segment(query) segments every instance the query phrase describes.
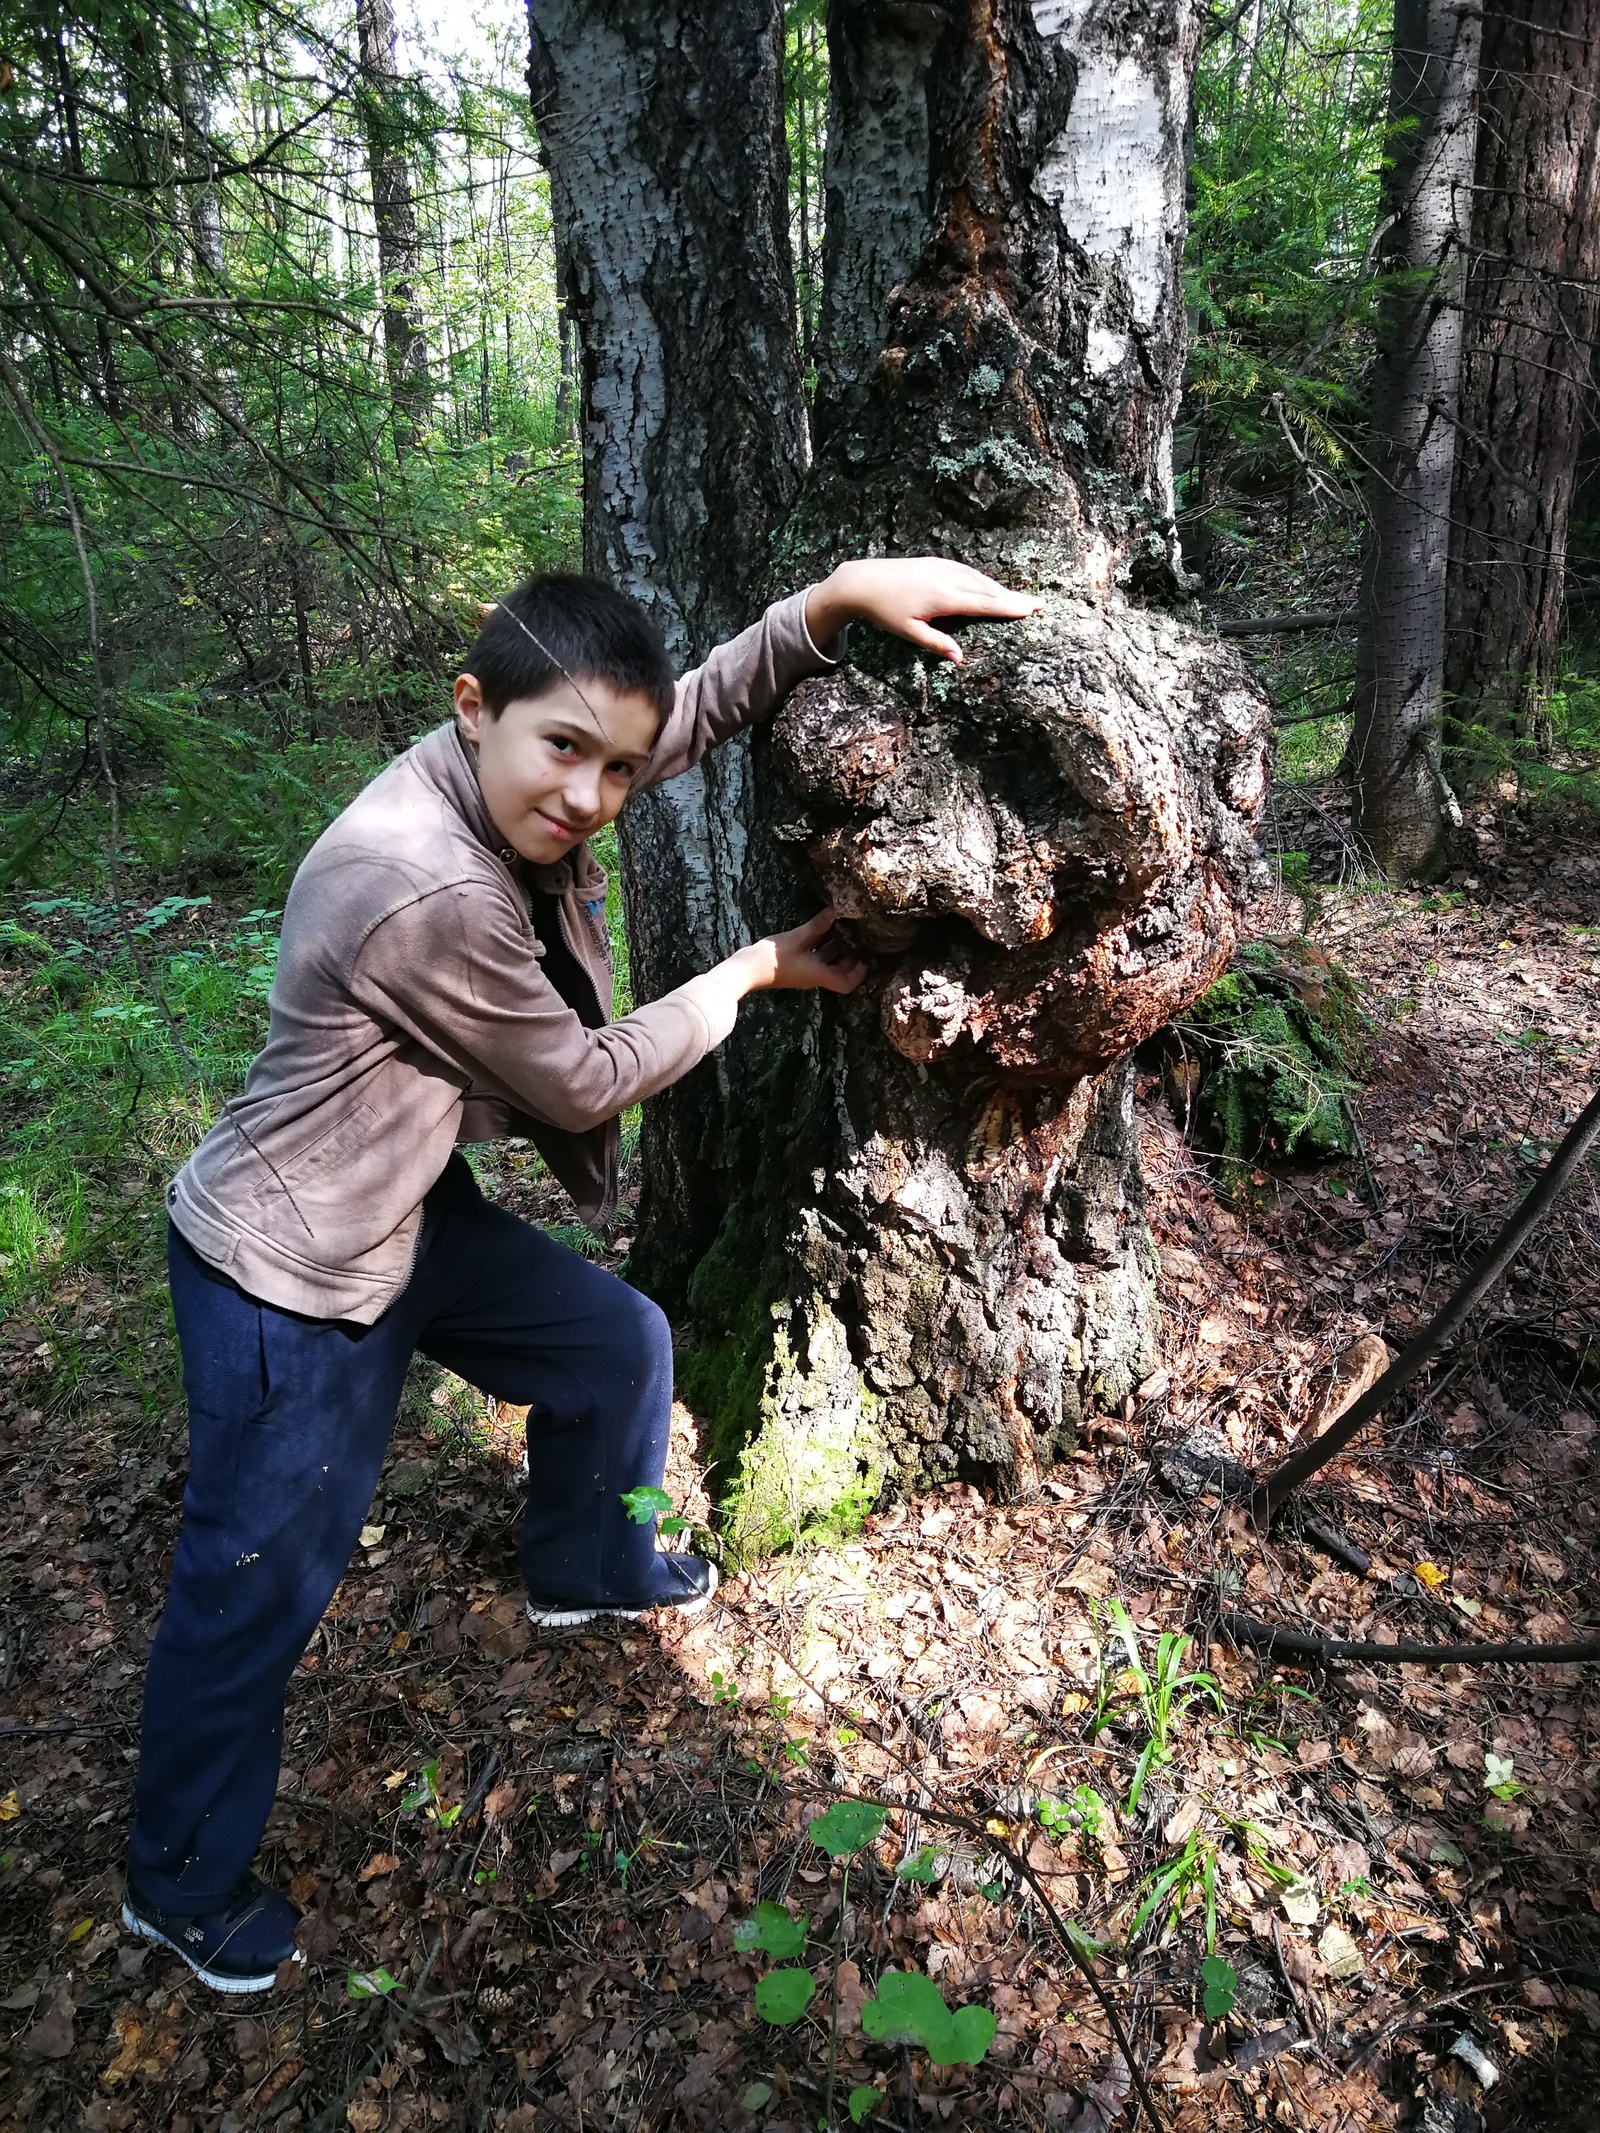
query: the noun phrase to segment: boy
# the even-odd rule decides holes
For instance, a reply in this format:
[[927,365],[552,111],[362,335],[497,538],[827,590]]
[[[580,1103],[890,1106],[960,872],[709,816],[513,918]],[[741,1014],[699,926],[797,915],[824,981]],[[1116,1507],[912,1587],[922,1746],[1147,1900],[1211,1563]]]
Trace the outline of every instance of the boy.
[[455,717],[388,767],[323,834],[298,871],[286,905],[267,1039],[244,1086],[169,1188],[169,1269],[189,1413],[191,1467],[166,1607],[150,1654],[123,1924],[177,1952],[206,1984],[229,1994],[264,1989],[294,1951],[295,1909],[249,1871],[276,1790],[286,1683],[346,1567],[378,1479],[409,1359],[416,1349],[498,1398],[528,1407],[529,1487],[520,1545],[530,1618],[550,1626],[709,1600],[715,1569],[696,1557],[660,1552],[618,1499],[663,1473],[671,1403],[671,1341],[661,1312],[629,1287],[481,1198],[457,1145],[511,1132],[530,1136],[589,1222],[604,1223],[616,1199],[618,1114],[684,1075],[729,1033],[743,994],[771,986],[852,991],[866,973],[832,931],[833,912],[750,947],[612,1025],[602,877],[584,841],[615,817],[630,791],[674,776],[834,663],[843,629],[860,618],[959,662],[960,649],[930,617],[1025,615],[1035,604],[958,563],[875,560],[844,565],[822,584],[782,602],[675,686],[660,639],[635,603],[590,579],[536,578],[491,610],[455,689]]

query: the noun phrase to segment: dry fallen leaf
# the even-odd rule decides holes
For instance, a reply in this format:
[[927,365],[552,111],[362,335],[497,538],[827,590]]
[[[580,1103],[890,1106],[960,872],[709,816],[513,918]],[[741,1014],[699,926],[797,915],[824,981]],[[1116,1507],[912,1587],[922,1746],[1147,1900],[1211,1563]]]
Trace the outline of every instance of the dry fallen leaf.
[[29,2058],[52,2060],[66,2059],[74,2048],[74,2009],[69,1986],[62,1984],[43,2015],[37,2019],[27,2033],[24,2050]]
[[1279,1893],[1280,1903],[1286,1917],[1293,1924],[1304,1926],[1314,1925],[1319,1914],[1319,1902],[1314,1886],[1302,1877],[1283,1886]]
[[113,2031],[120,2044],[119,2052],[99,2077],[104,2085],[112,2088],[135,2077],[153,2079],[163,2075],[177,2059],[182,2041],[182,2032],[174,2001],[161,2015],[153,2015],[138,2005],[123,2008],[113,2018]]
[[1318,1943],[1318,1953],[1331,1979],[1340,1981],[1359,1975],[1364,1967],[1362,1958],[1352,1938],[1344,1928],[1336,1924],[1329,1924],[1323,1932]]
[[1392,1767],[1400,1777],[1416,1780],[1431,1774],[1434,1767],[1434,1755],[1420,1736],[1408,1733],[1403,1735],[1393,1754]]
[[1163,1836],[1168,1846],[1182,1845],[1198,1825],[1203,1811],[1201,1802],[1197,1795],[1191,1794],[1180,1805],[1164,1825]]

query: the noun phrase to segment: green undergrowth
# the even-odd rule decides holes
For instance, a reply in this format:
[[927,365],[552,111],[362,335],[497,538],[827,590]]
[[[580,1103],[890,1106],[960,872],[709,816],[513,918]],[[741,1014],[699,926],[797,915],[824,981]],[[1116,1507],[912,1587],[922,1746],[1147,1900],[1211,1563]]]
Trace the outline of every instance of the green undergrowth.
[[[1502,730],[1480,724],[1453,727],[1446,769],[1466,791],[1513,786],[1523,802],[1559,806],[1577,802],[1600,811],[1600,675],[1587,673],[1575,661],[1540,702],[1533,730]],[[1591,649],[1588,663],[1594,663],[1597,655]]]
[[98,1387],[114,1415],[155,1421],[175,1396],[176,1373],[164,1293],[164,1183],[208,1128],[260,1042],[276,951],[276,912],[259,907],[227,920],[204,898],[164,898],[134,914],[133,927],[161,1001],[146,986],[108,904],[79,895],[22,898],[0,925],[0,1133],[3,1137],[3,1181],[0,1185],[0,1314],[49,1330],[53,1354],[49,1402],[57,1407]]
[[1280,1155],[1347,1153],[1354,1144],[1348,1102],[1368,1067],[1364,1019],[1353,979],[1306,940],[1294,936],[1245,942],[1226,971],[1167,1033],[1168,1070],[1192,1116],[1232,1161],[1249,1161],[1268,1149]]

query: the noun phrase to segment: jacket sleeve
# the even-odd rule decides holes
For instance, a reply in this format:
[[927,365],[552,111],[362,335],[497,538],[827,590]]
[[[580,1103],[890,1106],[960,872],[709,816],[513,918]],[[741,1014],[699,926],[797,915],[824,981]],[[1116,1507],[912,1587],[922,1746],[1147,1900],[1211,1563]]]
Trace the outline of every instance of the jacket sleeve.
[[348,981],[355,1001],[387,1026],[398,1028],[483,1099],[505,1105],[568,1132],[585,1132],[683,1077],[728,1033],[695,995],[694,981],[606,1027],[590,1029],[547,980],[513,911],[483,883],[469,881],[444,884],[384,919],[364,941]]
[[650,756],[635,782],[634,790],[659,784],[680,774],[739,731],[772,715],[791,690],[805,679],[832,671],[844,655],[844,632],[824,651],[813,644],[805,619],[806,591],[772,604],[758,621],[713,652],[703,665],[684,675],[677,684],[674,706]]

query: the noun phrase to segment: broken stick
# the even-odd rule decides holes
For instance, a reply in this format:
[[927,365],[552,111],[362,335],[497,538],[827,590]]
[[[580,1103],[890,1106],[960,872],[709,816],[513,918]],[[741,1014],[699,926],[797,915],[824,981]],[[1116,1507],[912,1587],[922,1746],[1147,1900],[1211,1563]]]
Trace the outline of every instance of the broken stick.
[[1600,1133],[1600,1095],[1594,1095],[1488,1249],[1439,1313],[1424,1326],[1383,1374],[1314,1440],[1296,1449],[1258,1484],[1250,1507],[1257,1528],[1267,1530],[1284,1501],[1315,1472],[1349,1443],[1455,1334],[1490,1287],[1504,1273]]

